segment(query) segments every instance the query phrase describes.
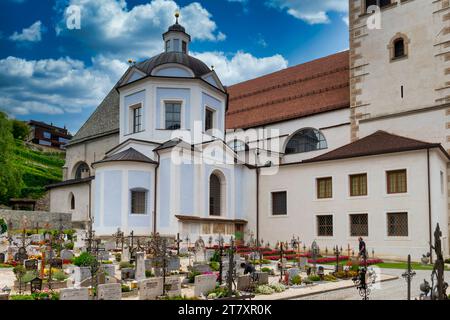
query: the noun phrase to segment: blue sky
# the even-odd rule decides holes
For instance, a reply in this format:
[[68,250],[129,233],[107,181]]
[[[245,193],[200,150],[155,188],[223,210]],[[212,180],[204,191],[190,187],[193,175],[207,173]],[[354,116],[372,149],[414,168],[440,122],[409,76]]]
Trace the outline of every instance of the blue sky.
[[[229,85],[347,49],[348,45],[347,0],[103,0],[0,0],[0,109],[5,111],[12,117],[25,120],[34,119],[69,127],[72,133],[76,132],[127,68],[126,61],[130,58],[140,61],[157,54],[163,50],[161,35],[174,21],[174,13],[178,8],[181,13],[180,23],[184,25],[192,37],[191,54],[214,66],[223,82]],[[68,5],[78,5],[81,10],[81,30],[69,30],[66,25]]]

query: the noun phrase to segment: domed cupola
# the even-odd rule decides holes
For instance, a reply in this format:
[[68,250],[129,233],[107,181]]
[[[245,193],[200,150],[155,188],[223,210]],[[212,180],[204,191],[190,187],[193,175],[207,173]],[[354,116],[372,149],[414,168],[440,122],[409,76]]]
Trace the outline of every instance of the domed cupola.
[[165,43],[165,52],[179,52],[183,53],[188,54],[189,50],[189,45],[191,41],[191,35],[187,34],[184,27],[178,23],[179,18],[179,14],[178,12],[175,14],[176,20],[175,24],[169,27],[167,32],[163,34],[163,38]]

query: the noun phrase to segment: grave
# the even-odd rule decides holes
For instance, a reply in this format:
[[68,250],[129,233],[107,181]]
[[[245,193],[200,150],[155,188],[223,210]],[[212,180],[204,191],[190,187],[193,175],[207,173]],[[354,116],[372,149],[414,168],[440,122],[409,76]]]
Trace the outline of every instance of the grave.
[[112,264],[102,264],[99,269],[106,273],[106,275],[113,277],[115,276],[115,266]]
[[116,283],[114,284],[102,284],[98,285],[97,291],[98,295],[97,294],[98,300],[121,300],[122,296],[122,292],[121,285],[120,283]]
[[240,291],[248,291],[250,287],[251,280],[250,275],[241,275],[237,277],[237,290]]
[[68,288],[66,289],[61,289],[60,294],[60,300],[89,300],[89,289],[87,288]]
[[111,251],[116,249],[116,242],[114,241],[110,241],[106,242],[104,246],[106,251]]
[[211,272],[211,269],[209,265],[204,263],[200,263],[194,262],[193,266],[193,270],[200,273],[204,273]]
[[61,251],[60,255],[61,259],[66,260],[70,260],[74,258],[74,254],[73,251],[65,249]]
[[181,296],[181,282],[180,278],[176,276],[177,277],[170,277],[166,278],[165,291],[166,295],[170,297],[174,297]]
[[130,252],[128,247],[124,247],[121,257],[121,261],[124,262],[129,262],[130,260]]
[[167,263],[168,263],[167,267],[169,272],[174,271],[179,271],[181,267],[180,260],[181,259],[177,256],[172,256],[168,259]]
[[135,279],[138,281],[144,280],[146,278],[145,273],[145,253],[141,252],[137,252],[139,253],[136,253],[136,266]]
[[215,254],[215,250],[213,249],[206,249],[206,253],[205,251],[206,257],[206,261],[209,262],[214,255]]
[[124,280],[134,280],[135,278],[135,269],[133,268],[125,268],[121,269],[121,279]]
[[209,293],[211,291],[215,289],[216,285],[216,275],[212,274],[213,275],[200,275],[195,277],[194,286],[194,295],[197,296],[205,295]]
[[0,253],[0,263],[5,263],[6,258],[4,253]]
[[156,278],[151,278],[143,280],[139,282],[139,300],[155,300],[159,295],[160,297],[163,293],[163,278],[160,277]]
[[74,266],[72,272],[73,277],[75,284],[79,284],[85,280],[91,277],[91,269],[88,267],[82,267]]
[[53,258],[49,260],[49,263],[52,268],[61,269],[62,269],[63,265],[63,260],[60,258]]
[[38,260],[36,259],[29,259],[24,261],[24,266],[27,271],[37,271],[38,269]]
[[153,259],[145,259],[144,262],[145,271],[152,271],[153,265]]
[[258,285],[265,285],[269,284],[269,274],[266,272],[256,272],[255,275],[255,277],[257,281]]

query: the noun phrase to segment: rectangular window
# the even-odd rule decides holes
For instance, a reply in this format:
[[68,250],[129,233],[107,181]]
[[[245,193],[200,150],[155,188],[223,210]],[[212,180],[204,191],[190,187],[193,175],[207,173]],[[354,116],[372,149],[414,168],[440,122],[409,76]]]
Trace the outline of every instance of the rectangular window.
[[165,106],[165,128],[168,130],[176,130],[181,128],[181,103],[166,103]]
[[141,107],[136,107],[132,108],[133,116],[133,133],[137,133],[142,131],[142,107],[140,106]]
[[355,237],[363,236],[367,237],[368,235],[368,214],[351,214],[350,217],[350,236]]
[[445,188],[445,183],[444,174],[441,170],[440,172],[440,179],[441,193],[444,194]]
[[392,0],[365,0],[366,6],[366,12],[368,8],[373,5],[379,6],[381,8],[390,5]]
[[406,213],[388,213],[387,216],[387,230],[388,236],[393,237],[407,237],[408,235],[408,214]]
[[356,175],[350,175],[350,196],[365,196],[368,194],[367,189],[367,174],[358,174]]
[[318,216],[317,217],[317,226],[318,230],[317,231],[318,236],[329,237],[329,236],[333,236],[333,216],[331,215],[320,215]]
[[321,178],[317,179],[317,198],[319,199],[323,199],[332,198],[332,177],[329,177],[325,178]]
[[187,43],[184,41],[182,41],[182,51],[183,53],[187,53]]
[[45,139],[51,139],[51,133],[47,132],[43,132],[43,135]]
[[168,39],[166,42],[166,51],[167,53],[170,49],[170,42]]
[[146,208],[147,196],[147,192],[145,191],[131,191],[131,213],[134,214],[146,214],[147,212]]
[[174,39],[173,42],[173,48],[172,48],[173,50],[171,51],[175,51],[180,52],[180,40],[178,39]]
[[387,193],[390,194],[406,193],[407,191],[407,171],[405,170],[396,170],[394,171],[388,171],[387,174]]
[[287,215],[287,192],[273,192],[272,195],[272,215],[277,216],[283,215]]
[[208,108],[206,108],[205,113],[205,132],[209,131],[209,130],[213,129],[214,119],[214,111]]

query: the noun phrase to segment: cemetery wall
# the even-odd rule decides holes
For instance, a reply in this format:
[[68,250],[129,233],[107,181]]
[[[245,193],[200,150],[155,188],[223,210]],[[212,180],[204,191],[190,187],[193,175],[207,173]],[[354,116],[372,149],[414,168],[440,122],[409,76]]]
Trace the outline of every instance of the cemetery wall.
[[12,222],[13,226],[13,229],[18,229],[22,228],[22,223],[25,219],[28,224],[28,228],[30,229],[35,227],[37,222],[41,228],[46,224],[49,223],[51,229],[59,228],[60,218],[62,218],[63,229],[69,229],[73,227],[72,222],[72,215],[69,213],[57,213],[41,211],[26,211],[14,210],[0,209],[0,218],[4,218],[7,223]]

